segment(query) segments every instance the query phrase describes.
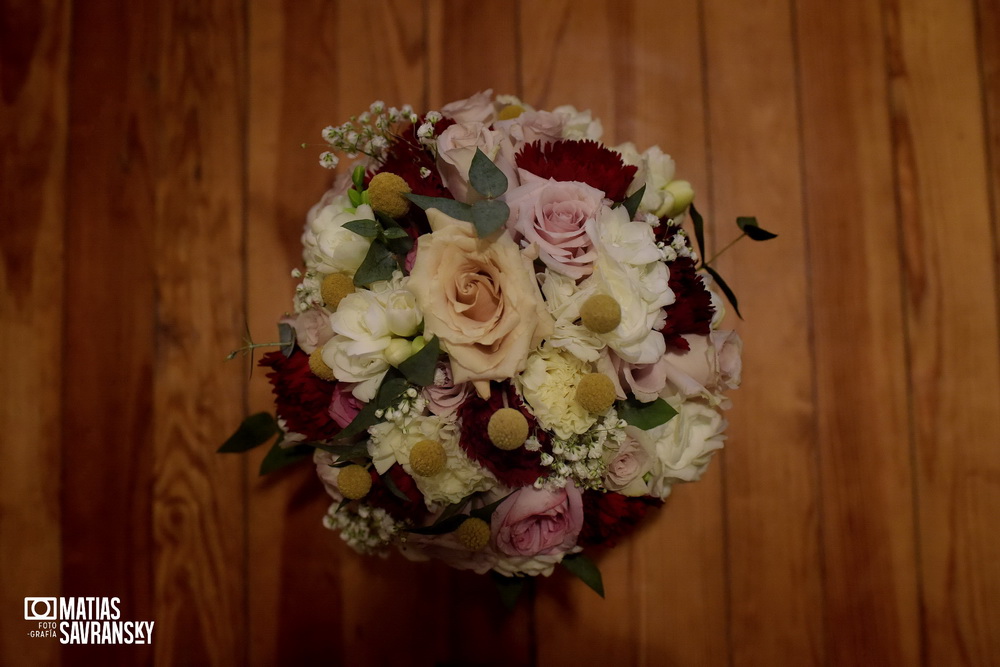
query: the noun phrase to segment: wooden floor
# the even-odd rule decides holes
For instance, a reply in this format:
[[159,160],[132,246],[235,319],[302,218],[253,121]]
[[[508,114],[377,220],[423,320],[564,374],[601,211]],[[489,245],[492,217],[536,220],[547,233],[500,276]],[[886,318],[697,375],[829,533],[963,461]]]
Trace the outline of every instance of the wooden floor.
[[[998,233],[1000,210],[1000,0],[556,0],[485,3],[468,0],[77,0],[0,1],[0,573],[0,665],[611,665],[620,666],[1000,665],[1000,338],[998,334]],[[545,580],[511,615],[503,611],[488,580],[397,560],[361,560],[319,524],[328,503],[309,469],[261,482],[254,472],[263,452],[243,459],[213,452],[245,413],[271,405],[265,378],[223,357],[240,343],[245,320],[256,340],[271,340],[276,320],[290,305],[303,216],[331,179],[316,163],[321,127],[342,122],[377,99],[429,109],[490,86],[544,108],[569,103],[602,117],[608,140],[660,145],[695,186],[718,248],[733,236],[735,215],[754,214],[779,240],[735,247],[718,264],[742,300],[745,380],[729,414],[731,439],[702,482],[682,488],[631,543],[600,558],[608,592],[606,601],[564,575]],[[24,596],[119,596],[123,620],[155,620],[153,644],[104,651],[27,636]]]

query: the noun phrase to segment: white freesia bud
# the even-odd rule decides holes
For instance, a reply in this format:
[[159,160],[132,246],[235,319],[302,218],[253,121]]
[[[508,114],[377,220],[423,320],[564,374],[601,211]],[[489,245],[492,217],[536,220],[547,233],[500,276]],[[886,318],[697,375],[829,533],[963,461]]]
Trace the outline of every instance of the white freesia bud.
[[384,353],[386,359],[391,366],[397,367],[411,356],[412,352],[410,341],[403,338],[393,338],[390,342]]
[[390,332],[400,337],[410,337],[418,332],[422,317],[414,296],[409,290],[399,289],[390,293],[386,301],[386,316]]
[[675,180],[668,183],[664,190],[673,196],[673,202],[671,207],[667,214],[672,217],[677,215],[686,209],[692,203],[694,196],[694,191],[690,183],[684,180]]

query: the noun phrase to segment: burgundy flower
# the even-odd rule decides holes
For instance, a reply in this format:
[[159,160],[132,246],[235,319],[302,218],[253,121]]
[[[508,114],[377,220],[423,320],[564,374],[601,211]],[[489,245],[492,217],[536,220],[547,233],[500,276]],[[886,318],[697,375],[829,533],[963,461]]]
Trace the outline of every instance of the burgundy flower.
[[273,370],[266,374],[272,385],[275,396],[277,416],[285,420],[289,430],[305,435],[309,440],[316,441],[328,440],[339,432],[340,428],[330,416],[329,409],[336,383],[322,380],[314,375],[309,368],[309,356],[297,348],[289,358],[279,351],[269,352],[260,360],[259,365]]
[[613,492],[603,493],[592,489],[583,493],[584,523],[578,542],[583,547],[598,545],[612,546],[641,520],[650,509],[662,505],[664,501],[653,497],[629,497]]
[[564,140],[551,143],[534,142],[526,145],[520,150],[515,159],[516,165],[542,178],[551,178],[557,181],[573,181],[585,183],[603,192],[612,202],[625,200],[627,190],[637,171],[637,166],[625,165],[618,153],[592,140]]
[[665,307],[666,321],[661,329],[668,347],[673,347],[686,352],[689,348],[688,342],[681,336],[688,334],[707,335],[711,329],[711,322],[714,312],[710,293],[706,290],[701,278],[695,270],[694,262],[689,258],[679,258],[669,264],[669,286],[676,296],[675,302]]
[[494,446],[488,436],[487,430],[489,421],[494,412],[506,406],[519,410],[528,421],[529,433],[537,435],[544,448],[548,443],[549,435],[537,426],[537,422],[509,384],[491,383],[490,399],[486,400],[473,393],[458,409],[462,430],[459,444],[471,458],[490,471],[504,484],[510,487],[519,487],[532,484],[535,479],[546,474],[548,469],[541,465],[539,452],[526,450],[523,446],[511,451],[504,451]]
[[416,485],[415,481],[397,463],[389,468],[385,474],[402,494],[406,496],[408,501],[398,497],[389,487],[388,483],[378,475],[374,468],[370,470],[373,484],[369,494],[361,501],[384,510],[397,520],[409,520],[419,524],[425,516],[426,510],[422,495]]

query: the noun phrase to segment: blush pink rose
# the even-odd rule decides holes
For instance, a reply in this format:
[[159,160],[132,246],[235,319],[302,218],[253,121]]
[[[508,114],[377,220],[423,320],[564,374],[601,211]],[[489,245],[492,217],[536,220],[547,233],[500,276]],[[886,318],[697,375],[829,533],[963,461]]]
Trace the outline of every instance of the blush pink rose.
[[344,383],[342,382],[337,384],[332,393],[330,405],[328,411],[331,418],[340,428],[344,428],[351,423],[359,412],[364,407],[365,403],[357,399],[352,393],[354,383]]
[[477,122],[489,125],[496,118],[496,108],[493,101],[493,92],[491,88],[477,93],[465,99],[452,102],[445,105],[441,108],[442,115],[459,123]]
[[457,200],[469,203],[482,197],[469,184],[469,171],[478,147],[507,175],[508,188],[515,186],[517,175],[514,165],[514,153],[509,141],[502,133],[491,130],[482,122],[468,122],[451,125],[442,132],[437,140],[438,157],[437,162],[438,171],[443,183]]
[[708,335],[684,335],[689,347],[688,351],[668,351],[663,358],[666,362],[664,373],[667,382],[663,393],[677,395],[685,398],[698,396],[711,399],[716,403],[729,403],[720,396],[726,390],[738,388],[741,378],[741,358],[742,342],[736,331],[715,331]]
[[566,116],[546,111],[527,111],[513,119],[495,122],[493,127],[507,135],[516,152],[525,144],[537,141],[549,143],[562,139]]
[[619,400],[624,400],[629,393],[642,402],[649,402],[655,400],[666,386],[667,382],[667,369],[669,362],[665,357],[661,357],[653,363],[647,364],[634,364],[621,359],[613,350],[609,350],[607,355],[602,355],[598,362],[598,371],[611,377],[614,383]]
[[561,182],[550,179],[544,179],[520,169],[521,185],[508,192],[504,198],[512,211],[507,225],[516,238],[537,246],[540,259],[552,270],[577,280],[591,274],[597,254],[592,240],[585,228],[587,221],[595,218],[602,205],[604,194],[599,190],[581,182]]
[[646,495],[648,491],[647,486],[642,478],[650,469],[651,463],[650,452],[653,446],[646,432],[634,426],[629,425],[624,429],[625,437],[618,449],[613,451],[610,455],[604,480],[605,487],[609,490],[617,492],[627,496],[639,496]]
[[289,324],[294,328],[296,336],[296,344],[307,354],[311,354],[317,347],[321,347],[334,335],[329,318],[329,313],[318,308],[312,308],[292,317],[283,318],[280,322]]
[[425,386],[422,392],[428,403],[428,409],[434,414],[440,417],[451,417],[474,390],[469,382],[454,384],[451,373],[450,366],[446,363],[441,363],[436,370],[434,385]]
[[583,523],[582,495],[575,485],[569,482],[565,488],[553,490],[539,489],[532,487],[521,487],[498,506],[491,519],[491,541],[497,551],[508,556],[529,556],[562,554],[574,549]]

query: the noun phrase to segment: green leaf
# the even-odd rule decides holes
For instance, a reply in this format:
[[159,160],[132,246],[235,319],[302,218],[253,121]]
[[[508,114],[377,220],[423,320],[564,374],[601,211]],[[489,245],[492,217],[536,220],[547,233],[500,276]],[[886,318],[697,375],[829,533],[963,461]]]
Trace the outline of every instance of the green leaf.
[[219,453],[235,453],[247,451],[265,443],[281,431],[276,420],[270,413],[260,412],[246,418],[218,450]]
[[370,285],[375,282],[391,279],[394,271],[400,268],[392,252],[384,245],[376,241],[372,243],[362,263],[355,274],[353,281],[356,286],[361,287]]
[[468,222],[472,222],[472,206],[453,199],[433,197],[413,194],[405,194],[406,197],[425,211],[429,209],[437,209],[450,217]]
[[352,421],[333,438],[334,442],[346,440],[366,431],[371,426],[378,423],[379,419],[375,414],[379,408],[374,400],[364,405]]
[[471,163],[469,174],[470,183],[475,190],[484,197],[491,198],[499,197],[506,192],[508,185],[508,180],[506,176],[481,149],[477,148]]
[[740,216],[736,221],[738,226],[746,236],[755,241],[765,241],[777,237],[777,235],[765,230],[759,226],[755,217],[745,216]]
[[308,445],[294,445],[290,447],[282,447],[279,440],[271,449],[262,461],[259,472],[261,476],[274,472],[287,466],[305,459],[313,457],[314,448]]
[[637,211],[645,192],[646,186],[642,185],[636,192],[626,198],[622,204],[626,209],[630,220],[634,219]]
[[711,275],[733,307],[734,310],[739,318],[743,319],[738,307],[738,303],[735,295],[731,289],[716,270],[707,265],[702,267]]
[[525,577],[508,577],[495,572],[491,572],[492,578],[497,587],[502,602],[505,608],[509,611],[513,610],[523,590],[530,580]]
[[506,202],[493,199],[476,201],[472,206],[471,215],[477,234],[481,238],[486,238],[502,227],[506,223],[509,216],[509,208]]
[[294,351],[296,343],[296,335],[294,327],[286,322],[283,322],[278,324],[280,347],[281,353],[287,358],[291,356]]
[[705,255],[704,224],[703,218],[692,203],[689,208],[694,229],[695,237],[698,247],[698,252],[704,262]]
[[384,409],[389,407],[395,403],[402,394],[409,388],[409,384],[399,371],[391,368],[383,379],[374,402],[378,407]]
[[374,220],[368,219],[359,219],[344,223],[343,227],[363,237],[374,239],[378,234],[381,229],[380,225]]
[[440,353],[440,340],[435,335],[423,348],[400,364],[398,368],[410,383],[420,386],[428,386],[433,384],[438,357]]
[[561,564],[581,580],[603,598],[605,594],[603,584],[601,573],[595,563],[581,553],[577,553],[564,557]]
[[430,526],[411,528],[406,531],[408,532],[425,535],[439,535],[449,533],[454,531],[468,518],[468,515],[458,514],[440,520]]
[[[333,438],[333,442],[339,442],[350,439],[366,431],[371,426],[379,422],[381,418],[377,416],[376,412],[392,405],[409,386],[407,382],[396,369],[390,369],[384,377],[375,398],[364,406],[355,417],[353,421],[344,428]],[[331,451],[329,448],[324,451]]]
[[632,398],[618,402],[616,408],[620,417],[630,424],[644,430],[649,430],[667,422],[677,414],[676,410],[662,399],[658,398],[652,402],[644,403]]
[[384,236],[387,245],[391,251],[398,255],[406,255],[413,247],[414,243],[412,237],[393,219],[380,213],[376,213],[378,219],[382,222],[384,230]]
[[337,463],[348,463],[354,459],[363,458],[368,458],[368,440],[362,440],[357,442],[339,446],[331,447],[325,446],[321,448],[332,455],[337,456]]

